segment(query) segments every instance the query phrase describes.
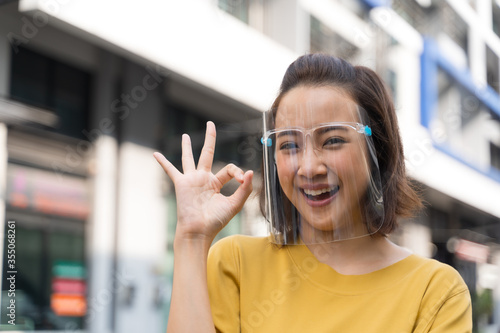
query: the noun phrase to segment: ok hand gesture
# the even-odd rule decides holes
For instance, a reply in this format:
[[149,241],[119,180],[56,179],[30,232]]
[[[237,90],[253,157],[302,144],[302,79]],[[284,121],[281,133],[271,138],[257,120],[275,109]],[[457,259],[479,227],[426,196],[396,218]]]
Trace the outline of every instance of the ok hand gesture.
[[[205,140],[197,167],[193,157],[190,138],[186,133],[182,137],[182,162],[183,174],[178,170],[160,153],[154,153],[154,156],[174,183],[177,202],[177,218],[176,239],[195,239],[200,238],[211,241],[222,228],[240,211],[252,190],[253,171],[244,172],[239,168],[232,164],[226,166],[215,175],[211,172],[215,147],[216,132],[214,123],[208,121]],[[232,196],[225,196],[220,193],[221,188],[234,177],[241,184]]]

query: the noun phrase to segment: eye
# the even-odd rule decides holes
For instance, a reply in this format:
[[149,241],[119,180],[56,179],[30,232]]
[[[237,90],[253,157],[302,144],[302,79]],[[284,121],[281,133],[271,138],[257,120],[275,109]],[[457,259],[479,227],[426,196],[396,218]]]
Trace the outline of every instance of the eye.
[[295,151],[300,148],[299,147],[298,143],[291,141],[287,141],[282,143],[279,145],[279,150],[282,151],[287,152],[291,152]]
[[343,144],[348,142],[343,138],[341,137],[329,137],[324,141],[323,146],[325,148],[337,148]]

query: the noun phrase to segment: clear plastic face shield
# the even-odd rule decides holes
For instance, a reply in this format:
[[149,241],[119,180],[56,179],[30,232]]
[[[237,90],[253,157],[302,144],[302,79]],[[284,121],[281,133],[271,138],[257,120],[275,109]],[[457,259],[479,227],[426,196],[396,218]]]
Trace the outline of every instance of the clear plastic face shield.
[[286,106],[264,112],[264,133],[262,139],[264,158],[265,196],[265,212],[273,242],[283,245],[325,243],[352,239],[377,233],[383,223],[384,209],[379,169],[370,126],[364,110],[352,102],[336,103],[332,108],[316,107],[309,105]]

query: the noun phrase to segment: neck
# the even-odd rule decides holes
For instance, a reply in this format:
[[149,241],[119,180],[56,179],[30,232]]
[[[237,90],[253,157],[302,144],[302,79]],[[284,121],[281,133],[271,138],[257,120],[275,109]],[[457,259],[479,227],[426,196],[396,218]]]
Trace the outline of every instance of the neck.
[[384,236],[374,235],[376,236],[366,236],[353,239],[327,243],[313,244],[306,244],[310,250],[320,262],[328,265],[341,274],[350,275],[356,275],[369,273],[384,268],[397,262],[405,258],[411,254],[408,250],[402,248],[392,243]]

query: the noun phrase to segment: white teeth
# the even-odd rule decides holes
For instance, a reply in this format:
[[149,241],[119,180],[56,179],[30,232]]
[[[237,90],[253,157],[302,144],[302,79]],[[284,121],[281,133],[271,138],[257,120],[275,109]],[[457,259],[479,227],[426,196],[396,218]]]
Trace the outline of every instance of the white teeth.
[[313,196],[317,196],[322,194],[325,193],[332,191],[335,187],[331,187],[333,188],[327,188],[316,190],[303,189],[303,190],[306,195]]

